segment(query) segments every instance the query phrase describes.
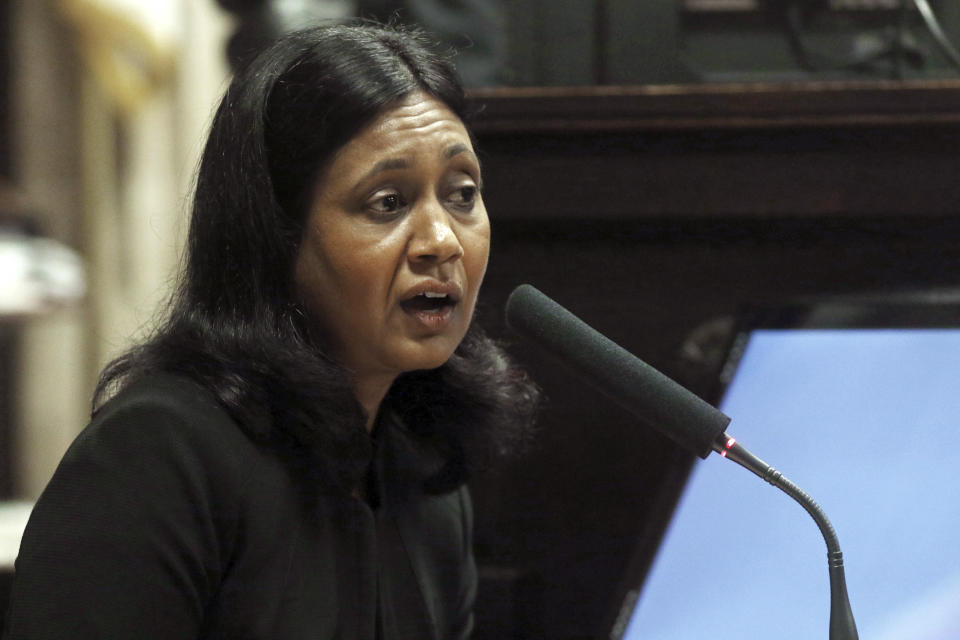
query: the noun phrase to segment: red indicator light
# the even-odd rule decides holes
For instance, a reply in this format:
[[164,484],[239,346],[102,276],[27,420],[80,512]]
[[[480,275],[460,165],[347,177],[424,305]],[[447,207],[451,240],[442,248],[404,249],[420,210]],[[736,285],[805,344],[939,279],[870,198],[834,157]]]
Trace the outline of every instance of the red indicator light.
[[729,450],[733,447],[736,442],[735,438],[728,436],[728,439],[724,446],[723,450],[719,452],[722,457],[726,457]]

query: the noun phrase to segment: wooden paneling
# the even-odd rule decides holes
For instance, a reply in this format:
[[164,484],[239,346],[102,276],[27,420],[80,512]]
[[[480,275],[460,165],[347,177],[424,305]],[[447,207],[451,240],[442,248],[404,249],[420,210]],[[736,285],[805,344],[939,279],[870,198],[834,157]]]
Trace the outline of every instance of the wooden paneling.
[[905,84],[739,85],[572,89],[490,90],[476,95],[484,110],[476,121],[489,184],[497,185],[486,198],[491,212],[506,218],[589,218],[775,216],[927,215],[960,213],[960,189],[956,188],[957,153],[960,143],[960,82]]
[[701,393],[709,390],[709,362],[693,362],[683,354],[690,337],[733,316],[752,303],[780,301],[798,296],[960,287],[960,146],[960,83],[908,85],[733,86],[494,90],[474,95],[486,107],[474,126],[484,165],[485,200],[493,222],[493,249],[478,318],[492,333],[506,341],[545,389],[548,400],[534,452],[504,470],[476,479],[477,551],[483,577],[477,619],[497,624],[479,629],[476,637],[588,638],[596,635],[616,597],[623,572],[641,545],[654,548],[690,458],[554,363],[538,349],[519,342],[504,326],[501,308],[515,285],[530,281],[635,354]]
[[601,132],[637,132],[655,130],[740,130],[762,128],[827,128],[848,125],[876,125],[901,128],[919,124],[960,124],[960,80],[897,82],[887,81],[775,83],[743,83],[586,87],[531,87],[475,89],[471,94],[476,104],[484,109],[474,128],[483,134],[502,133],[526,134],[544,132],[561,135],[576,131]]

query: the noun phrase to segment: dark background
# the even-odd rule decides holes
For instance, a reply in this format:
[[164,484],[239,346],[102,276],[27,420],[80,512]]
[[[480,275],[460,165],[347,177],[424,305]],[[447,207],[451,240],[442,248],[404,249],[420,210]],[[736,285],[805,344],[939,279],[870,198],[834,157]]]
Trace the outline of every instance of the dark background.
[[[512,2],[500,1],[507,37],[507,55],[500,81],[514,86],[675,83],[742,80],[757,81],[896,76],[890,56],[850,69],[846,64],[883,46],[899,23],[899,10],[831,10],[828,0],[758,0],[753,11],[684,11],[690,3],[679,0],[533,0]],[[915,11],[906,16],[906,45],[917,49],[917,66],[904,64],[904,77],[941,76],[950,65],[924,27]],[[956,41],[960,32],[960,4],[944,0],[930,1],[945,32]],[[812,65],[806,65],[791,42],[788,17],[791,11],[799,14],[799,37],[813,54]]]
[[[545,390],[548,400],[535,450],[499,474],[476,479],[473,486],[477,513],[477,551],[482,577],[477,638],[584,638],[598,636],[627,586],[638,586],[692,459],[535,349],[513,338],[501,319],[505,297],[519,283],[532,283],[641,358],[709,398],[731,320],[753,305],[781,302],[801,296],[887,293],[959,286],[960,192],[956,192],[958,123],[918,123],[913,120],[938,117],[929,100],[893,109],[903,94],[875,95],[859,86],[838,86],[826,91],[756,93],[757,87],[740,87],[720,99],[705,86],[677,92],[664,104],[661,96],[640,92],[630,106],[587,95],[595,110],[585,116],[576,92],[534,96],[487,92],[487,118],[478,120],[479,144],[485,164],[486,202],[494,224],[493,253],[483,295],[482,322],[508,342]],[[525,117],[530,112],[554,114],[554,125]],[[821,100],[823,108],[806,111],[796,106]],[[705,99],[712,107],[697,111]]]

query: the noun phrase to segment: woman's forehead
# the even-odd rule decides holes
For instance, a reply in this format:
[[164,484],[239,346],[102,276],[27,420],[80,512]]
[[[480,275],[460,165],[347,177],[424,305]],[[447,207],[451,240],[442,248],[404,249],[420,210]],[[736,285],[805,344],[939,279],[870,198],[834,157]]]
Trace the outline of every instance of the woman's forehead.
[[443,102],[434,96],[421,92],[414,92],[387,107],[371,124],[359,133],[358,137],[370,132],[375,136],[390,136],[394,134],[404,134],[409,132],[426,135],[439,130],[446,131],[469,138],[465,126],[458,116]]
[[363,157],[368,159],[371,155],[388,157],[396,154],[398,161],[404,156],[422,153],[438,154],[447,159],[465,151],[472,154],[472,144],[465,126],[458,116],[441,101],[427,94],[418,92],[389,107],[343,146],[334,161]]

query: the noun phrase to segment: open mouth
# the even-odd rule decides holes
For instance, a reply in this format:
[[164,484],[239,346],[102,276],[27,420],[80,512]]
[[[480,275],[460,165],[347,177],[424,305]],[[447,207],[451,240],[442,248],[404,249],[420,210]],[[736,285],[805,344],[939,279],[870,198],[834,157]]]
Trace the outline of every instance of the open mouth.
[[401,306],[405,311],[413,313],[442,313],[448,309],[456,305],[456,301],[448,295],[431,292],[426,292],[415,296],[402,302]]

